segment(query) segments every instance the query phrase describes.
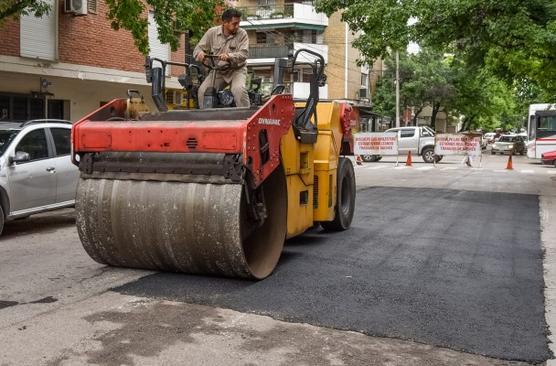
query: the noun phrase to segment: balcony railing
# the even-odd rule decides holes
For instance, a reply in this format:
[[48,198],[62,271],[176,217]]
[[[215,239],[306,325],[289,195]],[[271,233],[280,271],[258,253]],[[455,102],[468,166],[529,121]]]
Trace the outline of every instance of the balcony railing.
[[315,8],[312,4],[292,3],[276,6],[269,6],[247,7],[239,8],[242,12],[242,26],[247,27],[254,27],[264,25],[274,25],[282,23],[294,23],[303,25],[323,27],[328,26],[328,19],[326,15],[322,13],[317,13]]
[[[328,63],[328,46],[320,44],[302,43],[295,42],[282,45],[252,44],[249,47],[249,59],[253,60],[260,59],[267,59],[284,58],[294,54],[297,50],[305,48],[316,52],[322,55],[326,63]],[[310,62],[314,61],[315,57],[302,52],[299,57],[299,60],[303,62]]]
[[279,58],[288,57],[288,53],[294,46],[283,45],[285,46],[278,46],[256,45],[250,45],[249,52],[249,59],[260,59]]
[[282,6],[272,6],[250,7],[244,7],[239,9],[242,13],[242,20],[248,21],[253,20],[273,19],[292,18],[294,15],[294,4],[286,4]]

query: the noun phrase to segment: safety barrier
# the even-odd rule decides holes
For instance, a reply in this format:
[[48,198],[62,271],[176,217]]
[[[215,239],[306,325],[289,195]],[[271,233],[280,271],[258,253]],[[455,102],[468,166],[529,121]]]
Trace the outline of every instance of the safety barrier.
[[[464,156],[462,163],[472,167],[474,161],[479,160],[479,167],[482,163],[481,136],[476,134],[437,134],[435,137],[435,145],[434,154],[440,156]],[[399,134],[396,132],[364,132],[354,134],[354,152],[357,164],[362,164],[361,156],[397,156],[396,166],[399,162]],[[406,166],[412,166],[412,157],[409,150],[406,162]]]

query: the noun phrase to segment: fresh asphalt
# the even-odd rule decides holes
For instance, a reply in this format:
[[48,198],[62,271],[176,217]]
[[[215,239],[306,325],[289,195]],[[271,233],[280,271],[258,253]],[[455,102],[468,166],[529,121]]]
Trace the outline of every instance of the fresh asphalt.
[[120,293],[223,307],[245,312],[268,315],[277,319],[361,332],[375,336],[400,338],[503,359],[541,362],[551,357],[547,342],[544,310],[542,257],[538,197],[534,195],[437,189],[375,187],[357,191],[357,210],[352,228],[345,232],[329,234],[317,229],[288,241],[279,265],[272,276],[263,281],[255,282],[174,274],[154,274],[114,289]]

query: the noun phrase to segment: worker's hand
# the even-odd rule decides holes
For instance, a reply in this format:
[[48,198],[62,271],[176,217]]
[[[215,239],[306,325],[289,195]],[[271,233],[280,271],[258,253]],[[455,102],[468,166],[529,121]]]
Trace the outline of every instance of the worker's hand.
[[221,61],[230,61],[231,58],[229,54],[225,53],[220,55],[219,54],[218,59]]
[[203,62],[205,58],[206,54],[202,51],[201,51],[197,54],[196,59],[196,61],[201,62]]

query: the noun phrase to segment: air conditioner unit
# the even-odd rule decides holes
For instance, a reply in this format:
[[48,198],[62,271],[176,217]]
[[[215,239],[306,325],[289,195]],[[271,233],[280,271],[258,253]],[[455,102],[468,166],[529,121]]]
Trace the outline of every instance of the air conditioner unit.
[[65,12],[68,13],[72,13],[76,15],[87,15],[88,11],[87,0],[65,0]]
[[367,88],[360,88],[359,93],[359,99],[364,99],[368,97],[367,94]]

